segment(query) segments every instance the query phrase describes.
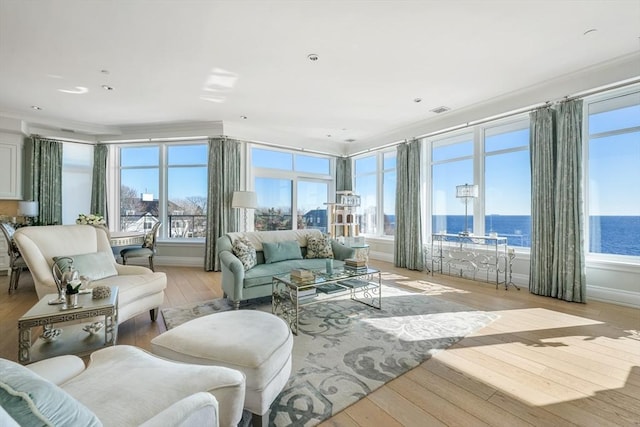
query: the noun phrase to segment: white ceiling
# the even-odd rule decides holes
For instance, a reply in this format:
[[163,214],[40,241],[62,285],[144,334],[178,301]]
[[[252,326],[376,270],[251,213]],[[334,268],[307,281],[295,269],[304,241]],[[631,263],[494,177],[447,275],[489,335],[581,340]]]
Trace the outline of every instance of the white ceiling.
[[[221,121],[228,136],[342,154],[414,136],[433,122],[529,90],[529,100],[544,83],[563,77],[567,83],[585,69],[602,69],[602,64],[631,58],[631,73],[640,76],[640,0],[612,0],[354,1],[272,1],[68,0],[50,1],[0,0],[0,115],[20,119],[34,126],[71,129],[86,135],[125,134],[129,126]],[[629,69],[610,68],[596,83],[611,83],[620,78],[630,78]],[[452,110],[438,116],[429,110],[444,105]],[[312,52],[320,57],[315,63],[306,58]],[[112,91],[103,90],[102,85],[114,87]]]

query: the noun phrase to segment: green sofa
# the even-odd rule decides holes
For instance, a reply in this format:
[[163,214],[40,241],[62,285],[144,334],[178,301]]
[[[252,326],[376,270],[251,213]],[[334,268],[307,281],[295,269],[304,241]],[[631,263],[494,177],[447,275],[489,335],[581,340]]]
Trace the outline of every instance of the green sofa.
[[[234,308],[239,308],[241,301],[272,295],[272,277],[276,275],[285,274],[296,268],[315,269],[325,270],[326,260],[321,258],[307,259],[307,240],[308,236],[322,237],[321,231],[313,229],[296,230],[262,231],[228,233],[218,239],[216,246],[222,273],[222,288],[225,296],[233,302]],[[300,247],[303,259],[289,259],[266,264],[262,243],[290,242],[295,240]],[[233,242],[240,237],[248,239],[256,250],[257,265],[245,271],[243,264],[233,252]],[[331,244],[334,257],[334,268],[340,268],[344,265],[343,260],[354,256],[354,250],[332,239]]]

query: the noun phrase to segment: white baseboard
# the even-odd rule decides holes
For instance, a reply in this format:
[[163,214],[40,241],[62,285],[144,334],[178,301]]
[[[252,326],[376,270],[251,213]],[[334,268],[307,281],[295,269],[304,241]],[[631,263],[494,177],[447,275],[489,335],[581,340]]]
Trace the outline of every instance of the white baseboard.
[[636,308],[640,308],[640,292],[634,292],[622,290],[617,290],[613,289],[587,285],[587,299],[589,300],[605,302],[625,306]]
[[[198,267],[204,268],[204,261],[202,257],[186,257],[164,256],[154,256],[154,265],[159,266],[163,265],[170,266]],[[129,265],[133,265],[148,266],[148,259],[145,257],[139,257],[141,258],[130,259],[128,263]]]

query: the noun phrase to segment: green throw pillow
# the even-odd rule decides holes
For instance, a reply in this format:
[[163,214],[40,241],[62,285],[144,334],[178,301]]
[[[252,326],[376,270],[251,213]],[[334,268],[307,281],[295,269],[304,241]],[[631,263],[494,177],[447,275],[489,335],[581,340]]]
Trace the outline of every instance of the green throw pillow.
[[[114,264],[114,260],[113,255],[106,252],[94,252],[96,253],[81,254],[64,257],[53,257],[54,262],[62,258],[73,258],[73,268],[79,271],[79,276],[85,276],[89,278],[89,280],[96,280],[117,275],[118,273]],[[62,271],[65,271],[68,264],[68,262],[62,261],[58,264],[60,266]]]
[[5,359],[0,359],[0,405],[19,425],[25,426],[103,426],[94,413],[59,387],[41,377],[25,367]]
[[265,242],[262,243],[265,260],[267,264],[286,260],[299,259],[303,259],[300,246],[297,241],[286,241],[282,242],[267,243]]

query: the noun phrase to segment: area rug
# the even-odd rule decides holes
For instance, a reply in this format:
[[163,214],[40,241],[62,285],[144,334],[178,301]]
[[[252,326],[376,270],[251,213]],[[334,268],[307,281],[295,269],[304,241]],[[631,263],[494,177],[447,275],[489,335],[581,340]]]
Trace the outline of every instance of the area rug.
[[[351,300],[347,297],[305,306],[300,313],[299,333],[294,339],[292,375],[284,389],[272,404],[269,425],[280,426],[313,426],[337,413],[391,380],[417,366],[437,352],[446,349],[464,337],[487,325],[499,317],[497,314],[474,310],[468,307],[429,295],[414,293],[391,286],[382,285],[382,309],[378,310]],[[168,329],[200,316],[231,309],[231,305],[227,300],[219,299],[183,306],[163,309],[162,313]],[[270,298],[244,304],[240,309],[255,309],[271,312]]]

